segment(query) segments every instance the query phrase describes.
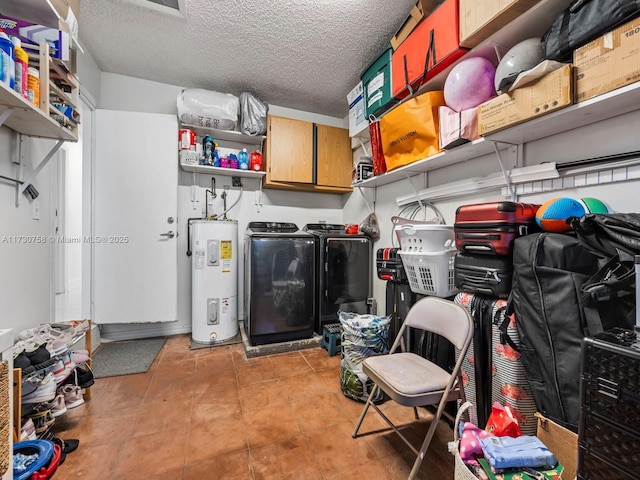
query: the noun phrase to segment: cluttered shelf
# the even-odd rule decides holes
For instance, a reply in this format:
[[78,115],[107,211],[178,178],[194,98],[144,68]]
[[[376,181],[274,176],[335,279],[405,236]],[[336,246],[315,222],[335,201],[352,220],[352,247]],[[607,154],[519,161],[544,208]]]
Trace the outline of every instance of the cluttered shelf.
[[211,175],[218,175],[260,179],[265,176],[266,172],[262,171],[257,171],[226,168],[216,167],[208,165],[199,165],[197,164],[189,165],[182,163],[181,166],[183,170],[187,172],[200,173]]
[[[49,336],[51,344],[42,344],[30,357],[23,354],[17,355],[28,358],[27,362],[37,359],[38,363],[21,368],[15,365],[13,371],[15,388],[13,392],[13,413],[14,439],[20,439],[22,434],[21,429],[24,414],[23,400],[38,393],[39,389],[44,393],[47,388],[47,383],[55,383],[55,393],[59,390],[78,369],[80,364],[85,364],[89,373],[91,365],[91,349],[92,341],[91,320],[74,322],[69,322],[67,327],[61,330],[57,329],[49,329],[50,333],[57,332],[54,337]],[[34,405],[30,404],[32,416],[36,418],[33,423],[42,420],[36,427],[36,434],[40,436],[44,435],[53,423],[52,419],[66,412],[65,408],[54,413],[48,409],[33,409]],[[70,393],[74,395],[76,405],[91,398],[91,385],[94,381],[87,381],[82,387],[83,391],[80,395],[80,387],[74,386],[70,390],[76,389],[70,392],[65,392],[65,397]],[[45,341],[47,324],[35,329],[33,340],[38,343]],[[32,385],[31,392],[25,392],[21,386],[30,378],[43,378],[41,386],[37,381]],[[77,358],[72,357],[72,351],[75,345],[84,340],[84,347],[86,354],[80,352]],[[50,355],[45,355],[49,359],[39,358],[44,351],[45,345]],[[56,323],[57,328],[63,327],[68,322]],[[76,374],[74,381],[76,385],[79,378]],[[56,350],[51,354],[51,349],[55,346]],[[45,336],[37,336],[39,331]]]
[[[5,84],[0,81],[0,115],[4,114],[8,115],[3,124],[19,133],[31,136],[70,141],[77,141],[77,135],[63,127],[46,113],[19,95]],[[9,109],[14,110],[9,114],[4,113]]]
[[421,173],[462,162],[494,152],[494,142],[499,147],[506,144],[522,144],[592,124],[637,110],[640,103],[640,81],[626,86],[548,114],[499,131],[453,149],[444,151],[438,154],[368,179],[353,185],[363,187],[374,187],[391,183]]

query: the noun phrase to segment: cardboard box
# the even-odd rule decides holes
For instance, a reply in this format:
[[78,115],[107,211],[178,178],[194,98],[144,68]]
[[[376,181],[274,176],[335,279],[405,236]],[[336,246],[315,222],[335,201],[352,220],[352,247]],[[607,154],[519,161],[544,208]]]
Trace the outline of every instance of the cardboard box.
[[368,120],[366,114],[363,86],[362,82],[360,82],[348,93],[347,98],[349,105],[349,133],[351,137],[355,135],[368,125]]
[[548,74],[535,82],[508,93],[503,94],[478,106],[478,129],[480,135],[486,135],[494,132],[552,112],[573,104],[573,81],[571,65],[566,65]]
[[538,413],[535,413],[538,420],[537,432],[537,436],[555,456],[560,463],[564,466],[564,470],[561,477],[566,480],[572,480],[576,477],[578,449],[578,435]]
[[409,16],[390,41],[393,50],[396,50],[400,45],[411,33],[422,19],[427,16],[441,4],[443,0],[419,0],[415,6],[411,10]]
[[62,30],[70,34],[73,39],[78,40],[78,22],[80,10],[80,0],[49,0],[51,4],[60,18],[59,27]]
[[460,45],[469,48],[473,48],[538,3],[541,0],[460,0]]
[[438,113],[439,119],[439,144],[441,149],[450,149],[479,138],[477,118],[477,108],[472,108],[457,112],[450,108],[445,106],[441,106]]
[[580,102],[616,89],[640,80],[640,17],[610,32],[574,51],[574,62],[576,69],[576,101]]
[[39,45],[42,41],[50,44],[50,55],[55,58],[65,61],[71,60],[70,45],[70,37],[68,33],[60,30],[5,16],[0,16],[0,28],[9,36],[14,36],[19,37],[23,44],[24,50],[30,50],[28,45]]

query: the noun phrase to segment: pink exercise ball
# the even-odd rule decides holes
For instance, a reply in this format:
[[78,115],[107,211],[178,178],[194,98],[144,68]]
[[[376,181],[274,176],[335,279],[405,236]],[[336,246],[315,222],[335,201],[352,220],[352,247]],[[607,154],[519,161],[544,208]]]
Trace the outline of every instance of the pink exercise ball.
[[494,79],[495,77],[495,68],[490,61],[481,57],[474,57],[472,58],[464,59],[453,68],[446,79],[444,87],[444,96],[447,106],[458,112],[467,109],[473,108],[485,102],[495,95]]

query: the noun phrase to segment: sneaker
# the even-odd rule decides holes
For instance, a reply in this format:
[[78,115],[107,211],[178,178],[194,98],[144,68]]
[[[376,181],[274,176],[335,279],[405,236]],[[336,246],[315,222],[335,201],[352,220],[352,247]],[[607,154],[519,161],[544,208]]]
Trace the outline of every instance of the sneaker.
[[80,367],[76,367],[72,375],[71,375],[62,383],[67,384],[74,384],[84,389],[92,386],[95,382],[93,374],[90,368],[87,365],[87,370]]
[[44,407],[39,411],[34,411],[34,413],[29,414],[29,417],[33,422],[35,429],[36,434],[40,434],[46,431],[48,428],[52,426],[55,421],[53,417],[50,409]]
[[20,441],[32,440],[36,440],[37,436],[35,426],[31,418],[27,418],[22,425],[21,430]]
[[24,351],[23,351],[18,354],[18,355],[14,357],[13,362],[14,368],[19,368],[24,369],[32,365],[29,359],[26,355]]
[[22,395],[22,404],[35,404],[52,401],[56,395],[56,385],[52,373],[48,373],[42,377],[31,377],[23,382],[23,392],[26,385],[27,387],[27,391],[31,390],[30,392]]
[[67,408],[64,395],[65,394],[59,393],[52,401],[46,404],[46,407],[50,409],[52,417],[56,418],[63,414],[67,412]]
[[89,320],[84,319],[86,320],[76,321],[71,321],[71,322],[74,327],[74,336],[76,337],[81,335],[87,331],[89,330]]
[[89,360],[89,355],[87,350],[74,350],[70,352],[70,358],[72,362],[76,364],[80,364],[85,362]]
[[79,386],[70,384],[66,384],[58,388],[58,392],[64,396],[64,399],[67,409],[75,408],[79,406],[84,403],[84,399],[81,392],[81,388]]
[[29,360],[32,365],[36,365],[45,362],[51,358],[50,354],[46,347],[46,343],[43,343],[38,346],[34,350],[30,351],[28,345],[25,353]]

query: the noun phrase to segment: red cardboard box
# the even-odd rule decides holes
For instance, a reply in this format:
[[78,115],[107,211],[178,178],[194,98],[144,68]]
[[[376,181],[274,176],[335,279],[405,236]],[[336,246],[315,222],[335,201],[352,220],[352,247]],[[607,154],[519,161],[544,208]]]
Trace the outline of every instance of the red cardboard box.
[[459,47],[459,9],[458,0],[446,0],[420,23],[404,42],[394,51],[392,58],[392,75],[393,97],[400,99],[411,94],[410,89],[415,92],[423,83],[433,77],[464,55],[469,50]]

